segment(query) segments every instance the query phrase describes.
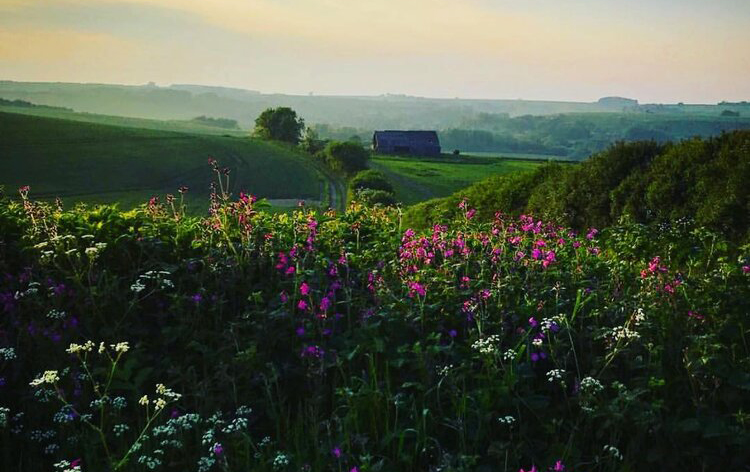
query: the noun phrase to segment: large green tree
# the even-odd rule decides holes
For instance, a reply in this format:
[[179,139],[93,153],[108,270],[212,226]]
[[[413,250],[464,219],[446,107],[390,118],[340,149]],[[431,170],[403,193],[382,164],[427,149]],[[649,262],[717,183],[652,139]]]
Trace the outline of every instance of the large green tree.
[[305,127],[304,120],[296,114],[294,110],[288,107],[279,107],[277,108],[269,108],[263,111],[255,121],[255,127],[254,131],[255,135],[263,138],[287,142],[294,144],[298,144],[302,133]]

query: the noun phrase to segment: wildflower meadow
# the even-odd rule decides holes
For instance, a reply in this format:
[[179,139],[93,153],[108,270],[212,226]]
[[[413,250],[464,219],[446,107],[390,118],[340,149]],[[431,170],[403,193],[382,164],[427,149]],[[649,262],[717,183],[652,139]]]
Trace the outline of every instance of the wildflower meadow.
[[352,204],[344,213],[302,207],[291,213],[271,213],[250,194],[229,194],[229,175],[212,162],[218,178],[206,217],[187,216],[183,197],[189,189],[126,212],[110,206],[64,209],[61,202],[36,202],[29,187],[0,201],[0,469],[68,472],[163,471],[522,471],[750,470],[750,422],[750,247],[727,243],[722,236],[687,222],[645,226],[622,219],[617,225],[577,232],[530,215],[497,214],[491,220],[478,220],[471,201],[461,201],[455,218],[418,232],[403,225],[400,208]]

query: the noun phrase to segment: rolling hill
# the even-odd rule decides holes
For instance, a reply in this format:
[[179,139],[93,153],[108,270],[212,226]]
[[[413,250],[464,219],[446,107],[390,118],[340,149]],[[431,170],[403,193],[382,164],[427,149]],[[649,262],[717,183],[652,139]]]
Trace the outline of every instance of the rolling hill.
[[0,112],[0,184],[11,190],[22,185],[31,185],[33,198],[62,197],[66,202],[119,203],[125,208],[142,203],[152,196],[173,193],[182,185],[189,186],[188,203],[192,208],[205,208],[210,183],[215,177],[206,159],[211,155],[223,166],[230,168],[230,185],[233,192],[245,191],[283,206],[299,199],[324,201],[324,181],[331,180],[313,162],[291,148],[245,137],[215,136],[116,126]]

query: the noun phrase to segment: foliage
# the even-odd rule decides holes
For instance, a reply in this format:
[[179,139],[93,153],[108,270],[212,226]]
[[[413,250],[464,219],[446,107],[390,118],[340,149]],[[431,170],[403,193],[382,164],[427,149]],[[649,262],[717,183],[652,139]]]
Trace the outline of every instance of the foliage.
[[349,183],[349,188],[355,191],[363,189],[368,189],[381,190],[390,193],[394,192],[393,186],[383,173],[376,170],[368,169],[357,173],[351,180]]
[[357,190],[354,194],[354,199],[365,204],[376,205],[393,206],[397,204],[397,202],[393,193],[382,190],[366,188]]
[[254,131],[255,135],[262,138],[286,142],[293,144],[297,144],[305,127],[303,119],[298,117],[295,111],[288,107],[279,107],[277,108],[269,108],[265,110],[256,118]]
[[[31,200],[23,187],[20,201],[0,200],[0,467],[4,470],[132,470],[267,471],[516,470],[529,468],[585,471],[676,470],[739,470],[750,461],[748,333],[750,246],[732,247],[716,233],[687,224],[645,226],[625,220],[601,232],[589,228],[582,234],[527,216],[481,218],[471,201],[458,201],[456,215],[421,233],[402,227],[398,208],[352,206],[343,214],[302,209],[291,214],[266,214],[249,194],[233,197],[226,191],[227,176],[213,163],[218,180],[207,218],[193,218],[155,201],[126,214],[109,207],[67,210]],[[539,172],[521,176],[508,190],[520,198]]]
[[327,163],[333,170],[350,175],[360,171],[366,169],[370,157],[369,153],[361,144],[351,141],[331,141],[326,146],[322,152]]
[[455,203],[466,197],[476,204],[480,217],[488,220],[496,209],[517,214],[527,212],[554,218],[580,230],[589,225],[604,227],[614,224],[624,215],[643,223],[674,222],[690,217],[700,225],[719,231],[734,241],[746,240],[750,235],[750,160],[750,131],[736,131],[708,139],[695,138],[675,144],[660,144],[653,141],[618,143],[578,165],[547,164],[525,175],[494,176],[442,200],[429,201],[416,206],[406,214],[409,224],[425,227],[455,213]]
[[300,143],[300,147],[306,152],[312,155],[318,153],[324,149],[328,141],[320,139],[317,133],[313,128],[307,127],[305,130],[304,135]]

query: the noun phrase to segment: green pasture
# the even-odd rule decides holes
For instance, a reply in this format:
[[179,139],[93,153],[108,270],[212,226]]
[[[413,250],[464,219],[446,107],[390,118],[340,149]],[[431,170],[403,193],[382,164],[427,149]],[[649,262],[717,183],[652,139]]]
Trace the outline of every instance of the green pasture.
[[376,155],[371,162],[371,167],[384,173],[393,184],[396,194],[396,198],[405,204],[412,204],[433,198],[447,196],[460,189],[466,187],[491,175],[504,174],[533,169],[543,161],[525,160],[515,160],[492,157],[464,156],[445,156],[430,158]]
[[244,191],[267,199],[322,199],[324,177],[313,163],[293,149],[249,138],[227,137],[130,128],[0,112],[0,184],[13,193],[18,186],[30,185],[32,198],[63,198],[64,202],[119,203],[124,208],[132,207],[155,195],[176,194],[179,186],[189,186],[188,201],[193,210],[206,208],[210,182],[215,181],[215,174],[207,163],[209,155],[230,169],[229,179],[231,192]]

